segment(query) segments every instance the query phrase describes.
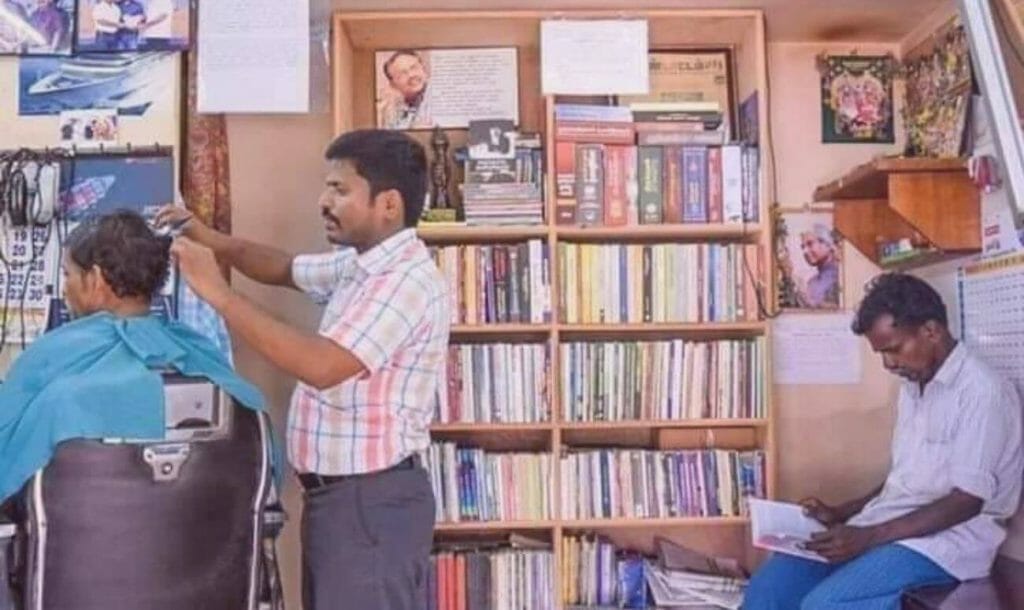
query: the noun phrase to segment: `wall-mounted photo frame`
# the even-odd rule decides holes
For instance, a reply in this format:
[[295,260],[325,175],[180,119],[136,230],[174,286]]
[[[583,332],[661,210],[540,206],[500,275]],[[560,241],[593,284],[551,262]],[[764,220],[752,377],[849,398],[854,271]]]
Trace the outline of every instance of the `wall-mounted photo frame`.
[[0,0],[0,55],[52,55],[67,56],[71,54],[75,38],[76,10],[76,0]]
[[376,123],[379,128],[399,130],[421,130],[435,127],[465,129],[471,120],[507,119],[519,125],[518,90],[518,53],[515,47],[491,48],[425,49],[395,49],[375,52]]
[[949,158],[961,156],[968,144],[967,119],[969,115],[973,81],[969,44],[963,26],[955,19],[942,26],[931,38],[909,52],[903,62],[906,95],[903,111],[903,125],[906,132],[906,152],[908,156]]
[[777,281],[778,308],[784,310],[836,310],[843,308],[843,254],[842,239],[834,228],[832,209],[808,208],[781,208],[775,215],[775,249],[777,264]]
[[649,68],[650,90],[647,95],[625,95],[617,97],[620,105],[652,103],[709,102],[717,103],[727,130],[727,140],[737,137],[737,108],[734,73],[734,55],[730,48],[687,48],[683,49],[657,49],[649,52]]
[[184,50],[189,48],[191,39],[190,24],[190,0],[79,0],[76,52],[102,53],[111,52],[117,53]]
[[837,55],[818,57],[818,68],[821,75],[822,141],[826,143],[895,143],[892,81],[896,68],[896,59],[890,55],[876,56]]

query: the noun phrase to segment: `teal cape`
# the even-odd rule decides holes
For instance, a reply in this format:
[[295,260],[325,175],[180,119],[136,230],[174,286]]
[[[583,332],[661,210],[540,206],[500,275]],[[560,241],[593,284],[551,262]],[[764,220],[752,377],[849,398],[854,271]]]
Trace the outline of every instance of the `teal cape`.
[[34,473],[49,462],[58,444],[65,440],[114,438],[161,439],[165,437],[164,393],[160,370],[173,369],[186,376],[207,378],[248,409],[264,410],[263,396],[257,388],[237,375],[214,343],[184,325],[151,317],[116,317],[108,313],[99,313],[70,322],[40,337],[17,358],[0,387],[0,501],[14,495]]

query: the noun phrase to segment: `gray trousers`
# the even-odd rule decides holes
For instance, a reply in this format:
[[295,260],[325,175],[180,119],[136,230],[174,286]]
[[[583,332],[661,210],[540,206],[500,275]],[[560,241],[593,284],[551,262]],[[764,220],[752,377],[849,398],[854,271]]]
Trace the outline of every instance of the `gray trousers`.
[[302,524],[303,610],[424,610],[426,606],[426,589],[433,532],[435,504],[428,473],[421,468],[402,470],[392,470],[344,480],[324,487],[306,490]]

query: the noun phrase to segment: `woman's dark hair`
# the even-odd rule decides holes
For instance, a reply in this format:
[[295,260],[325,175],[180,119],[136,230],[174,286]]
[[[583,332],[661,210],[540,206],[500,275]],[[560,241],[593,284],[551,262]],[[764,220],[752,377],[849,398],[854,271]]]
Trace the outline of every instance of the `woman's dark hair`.
[[84,271],[97,265],[113,291],[119,298],[133,298],[152,299],[166,282],[169,271],[169,250],[172,239],[155,235],[144,218],[135,212],[125,210],[89,219],[83,222],[70,233],[65,243],[66,252],[72,261]]
[[935,321],[944,327],[948,326],[946,307],[937,291],[927,283],[911,275],[900,273],[887,273],[878,276],[871,281],[867,288],[867,292],[858,309],[852,327],[853,332],[858,335],[866,334],[878,319],[887,314],[892,316],[895,326],[914,330],[929,321]]
[[348,132],[335,139],[328,147],[325,153],[326,159],[333,161],[347,160],[352,163],[356,173],[369,183],[371,198],[386,190],[395,189],[401,194],[404,206],[404,227],[415,227],[422,213],[427,185],[427,169],[426,154],[423,147],[409,136],[399,131],[365,129]]

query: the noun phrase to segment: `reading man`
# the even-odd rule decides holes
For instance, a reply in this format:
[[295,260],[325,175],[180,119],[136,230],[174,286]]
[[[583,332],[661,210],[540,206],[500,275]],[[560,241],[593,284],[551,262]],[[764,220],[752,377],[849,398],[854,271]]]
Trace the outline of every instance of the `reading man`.
[[892,445],[892,466],[884,484],[866,496],[834,507],[812,498],[803,502],[807,513],[829,528],[807,544],[807,549],[822,556],[824,563],[779,554],[770,558],[752,578],[743,608],[747,610],[899,610],[903,591],[925,585],[944,584],[987,576],[1006,533],[1005,524],[1018,507],[1024,466],[1021,405],[1013,386],[953,338],[947,325],[947,311],[938,293],[925,282],[905,274],[884,274],[873,281],[856,315],[852,331],[867,338],[887,370],[902,378]]

